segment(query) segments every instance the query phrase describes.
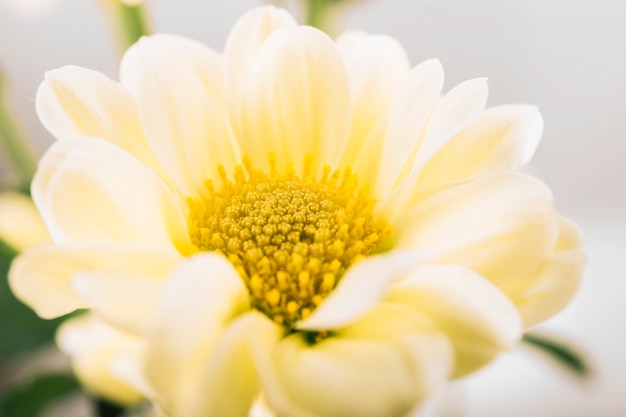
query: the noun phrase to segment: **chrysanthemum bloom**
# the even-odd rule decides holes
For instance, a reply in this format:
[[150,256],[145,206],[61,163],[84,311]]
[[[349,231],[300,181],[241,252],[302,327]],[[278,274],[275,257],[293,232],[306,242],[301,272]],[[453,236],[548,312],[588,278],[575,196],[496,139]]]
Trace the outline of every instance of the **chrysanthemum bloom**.
[[514,105],[484,110],[488,89],[484,78],[464,82],[442,96],[443,70],[435,59],[410,68],[404,50],[392,38],[351,32],[334,41],[315,28],[298,26],[287,12],[268,7],[250,11],[235,25],[222,56],[193,41],[163,34],[143,39],[128,51],[121,65],[120,84],[87,68],[67,67],[48,73],[37,95],[37,109],[44,124],[58,140],[41,161],[31,192],[55,243],[23,254],[13,265],[10,278],[15,293],[45,318],[86,307],[136,340],[111,368],[128,378],[172,417],[245,416],[260,395],[279,416],[405,416],[449,378],[460,377],[481,367],[518,341],[524,329],[548,318],[566,305],[578,286],[585,260],[576,226],[556,215],[550,191],[539,180],[515,171],[531,158],[542,132],[542,119],[534,106]]

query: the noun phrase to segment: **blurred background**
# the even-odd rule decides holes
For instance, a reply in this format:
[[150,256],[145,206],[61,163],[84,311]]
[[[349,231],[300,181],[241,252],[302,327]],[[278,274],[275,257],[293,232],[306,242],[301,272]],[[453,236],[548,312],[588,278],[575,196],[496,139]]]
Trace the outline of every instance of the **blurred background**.
[[[526,416],[615,417],[626,416],[626,303],[621,299],[626,293],[626,82],[626,4],[624,0],[530,0],[518,1],[472,0],[354,0],[343,7],[343,27],[393,35],[406,47],[413,65],[433,56],[441,59],[446,72],[446,90],[466,79],[487,75],[490,86],[489,106],[510,103],[530,103],[538,105],[545,119],[545,134],[529,170],[544,180],[553,190],[558,210],[582,226],[590,261],[581,291],[568,308],[538,330],[557,336],[584,352],[594,368],[594,378],[584,381],[571,378],[525,346],[505,355],[483,371],[453,385],[451,404],[464,404],[464,410],[450,404],[443,413],[451,417],[509,417]],[[40,124],[34,110],[34,94],[46,70],[72,64],[93,68],[116,79],[119,55],[97,1],[67,0],[45,14],[13,13],[0,1],[0,64],[10,85],[10,98],[17,116],[37,153],[42,154],[53,140]],[[222,50],[228,31],[243,11],[266,2],[251,0],[152,0],[148,8],[156,31],[174,33],[198,39],[217,50]],[[0,152],[0,188],[16,181],[15,173]],[[291,7],[290,1],[273,2]]]

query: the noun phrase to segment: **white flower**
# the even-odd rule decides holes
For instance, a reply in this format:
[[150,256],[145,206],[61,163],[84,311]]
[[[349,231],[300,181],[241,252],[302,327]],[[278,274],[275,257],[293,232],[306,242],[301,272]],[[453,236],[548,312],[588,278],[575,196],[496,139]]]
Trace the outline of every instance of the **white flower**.
[[250,11],[234,26],[223,57],[194,41],[166,34],[144,38],[128,51],[121,65],[120,83],[84,68],[67,67],[48,73],[36,97],[40,119],[59,141],[43,157],[31,192],[55,244],[25,253],[13,265],[10,278],[14,292],[45,318],[88,307],[110,324],[141,340],[141,351],[115,367],[172,417],[245,416],[260,393],[280,416],[404,416],[448,379],[473,372],[516,343],[524,330],[562,309],[576,290],[585,261],[576,226],[556,216],[550,191],[539,180],[515,171],[531,158],[542,132],[542,120],[535,107],[518,104],[484,110],[488,88],[484,78],[464,82],[442,96],[443,70],[435,59],[410,68],[403,48],[390,37],[349,31],[335,42],[316,29],[296,25],[291,15],[269,6]]

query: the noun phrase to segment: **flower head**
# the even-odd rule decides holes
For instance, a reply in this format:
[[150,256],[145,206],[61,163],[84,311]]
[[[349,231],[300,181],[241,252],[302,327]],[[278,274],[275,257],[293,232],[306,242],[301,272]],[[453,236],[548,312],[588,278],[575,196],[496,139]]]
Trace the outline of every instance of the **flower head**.
[[435,59],[410,68],[404,50],[392,38],[349,31],[335,42],[316,29],[297,25],[288,13],[270,6],[249,11],[233,28],[223,57],[194,41],[166,34],[144,38],[127,51],[121,66],[120,83],[84,68],[66,67],[47,73],[36,98],[40,119],[59,141],[44,156],[33,184],[33,197],[55,243],[23,254],[13,265],[10,278],[14,292],[45,318],[88,307],[113,327],[134,336],[124,361],[116,360],[116,370],[171,416],[245,416],[260,394],[279,416],[404,416],[448,379],[473,372],[519,341],[523,329],[548,318],[566,305],[578,285],[584,263],[577,227],[556,215],[549,190],[539,180],[515,171],[530,159],[542,133],[542,119],[534,106],[514,105],[484,110],[488,90],[485,79],[468,80],[442,96],[443,70]]

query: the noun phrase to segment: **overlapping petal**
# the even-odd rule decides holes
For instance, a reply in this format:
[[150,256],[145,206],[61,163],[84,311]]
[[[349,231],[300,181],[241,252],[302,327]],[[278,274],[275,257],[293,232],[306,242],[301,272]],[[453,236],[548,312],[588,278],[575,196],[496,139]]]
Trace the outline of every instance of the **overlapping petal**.
[[61,326],[56,336],[58,345],[62,351],[72,357],[72,363],[73,369],[85,388],[94,394],[125,406],[133,406],[144,400],[143,394],[117,376],[114,371],[113,363],[119,355],[126,355],[140,349],[141,339],[130,336],[107,325],[92,315],[86,314],[66,321]]
[[471,270],[459,266],[431,265],[416,268],[401,281],[393,285],[384,299],[389,302],[398,303],[408,306],[423,314],[435,323],[440,330],[452,341],[456,355],[454,376],[459,377],[474,371],[489,362],[500,353],[513,347],[522,336],[522,322],[514,305],[497,287]]
[[432,392],[446,380],[452,365],[452,352],[446,338],[437,331],[425,317],[401,306],[381,305],[360,321],[320,342],[311,345],[305,334],[299,333],[288,336],[276,346],[264,360],[271,363],[265,367],[260,365],[262,379],[269,404],[280,415],[311,417],[317,416],[336,417],[355,415],[366,417],[405,415],[412,410],[420,399]]
[[67,66],[46,73],[45,80],[39,87],[36,98],[36,107],[39,118],[51,134],[60,140],[83,136],[97,137],[108,141],[126,150],[153,169],[160,173],[160,167],[142,129],[135,99],[127,89],[99,72],[75,66]]
[[314,157],[313,164],[319,169],[324,163],[336,167],[344,146],[351,118],[351,103],[347,73],[343,62],[332,40],[319,30],[308,27],[296,27],[277,30],[270,35],[258,53],[243,87],[242,124],[242,135],[239,139],[244,153],[250,157],[255,165],[265,167],[268,153],[275,153],[282,168],[288,161],[296,166],[301,166],[306,154]]
[[57,317],[88,306],[73,289],[73,280],[79,273],[95,271],[109,272],[113,275],[124,273],[143,275],[147,274],[165,277],[182,258],[177,252],[167,249],[136,245],[96,245],[69,244],[65,245],[50,245],[33,248],[15,259],[9,272],[9,282],[14,293],[21,300],[33,308],[41,317],[48,318]]
[[138,100],[141,119],[150,142],[158,158],[179,189],[185,196],[202,194],[204,187],[204,181],[208,178],[217,177],[219,164],[230,172],[238,161],[238,151],[236,145],[225,132],[222,121],[200,78],[193,68],[173,54],[163,53],[154,56],[145,64],[138,82]]
[[171,412],[186,409],[188,403],[193,402],[194,388],[200,381],[204,374],[204,366],[210,359],[216,345],[223,334],[226,323],[235,316],[249,308],[249,297],[245,285],[231,264],[224,257],[214,254],[199,254],[189,259],[173,272],[170,278],[162,287],[161,298],[155,314],[155,326],[148,338],[149,344],[145,356],[145,376],[159,398],[162,406]]
[[464,265],[497,283],[531,271],[550,253],[559,232],[551,194],[544,184],[530,176],[518,173],[506,173],[492,176],[443,190],[427,198],[406,213],[404,218],[398,225],[401,229],[398,245],[411,247],[416,250],[426,250],[431,257],[430,262]]
[[125,151],[107,142],[93,138],[75,138],[59,142],[52,146],[40,162],[39,168],[32,185],[33,198],[54,242],[59,243],[78,242],[93,243],[144,244],[183,249],[189,240],[185,219],[179,202],[160,178]]
[[529,328],[549,318],[566,307],[578,290],[587,260],[582,247],[582,236],[577,226],[572,222],[563,218],[559,218],[559,237],[551,253],[544,262],[528,274],[503,283],[499,286],[513,301],[519,310],[524,322],[524,327]]

